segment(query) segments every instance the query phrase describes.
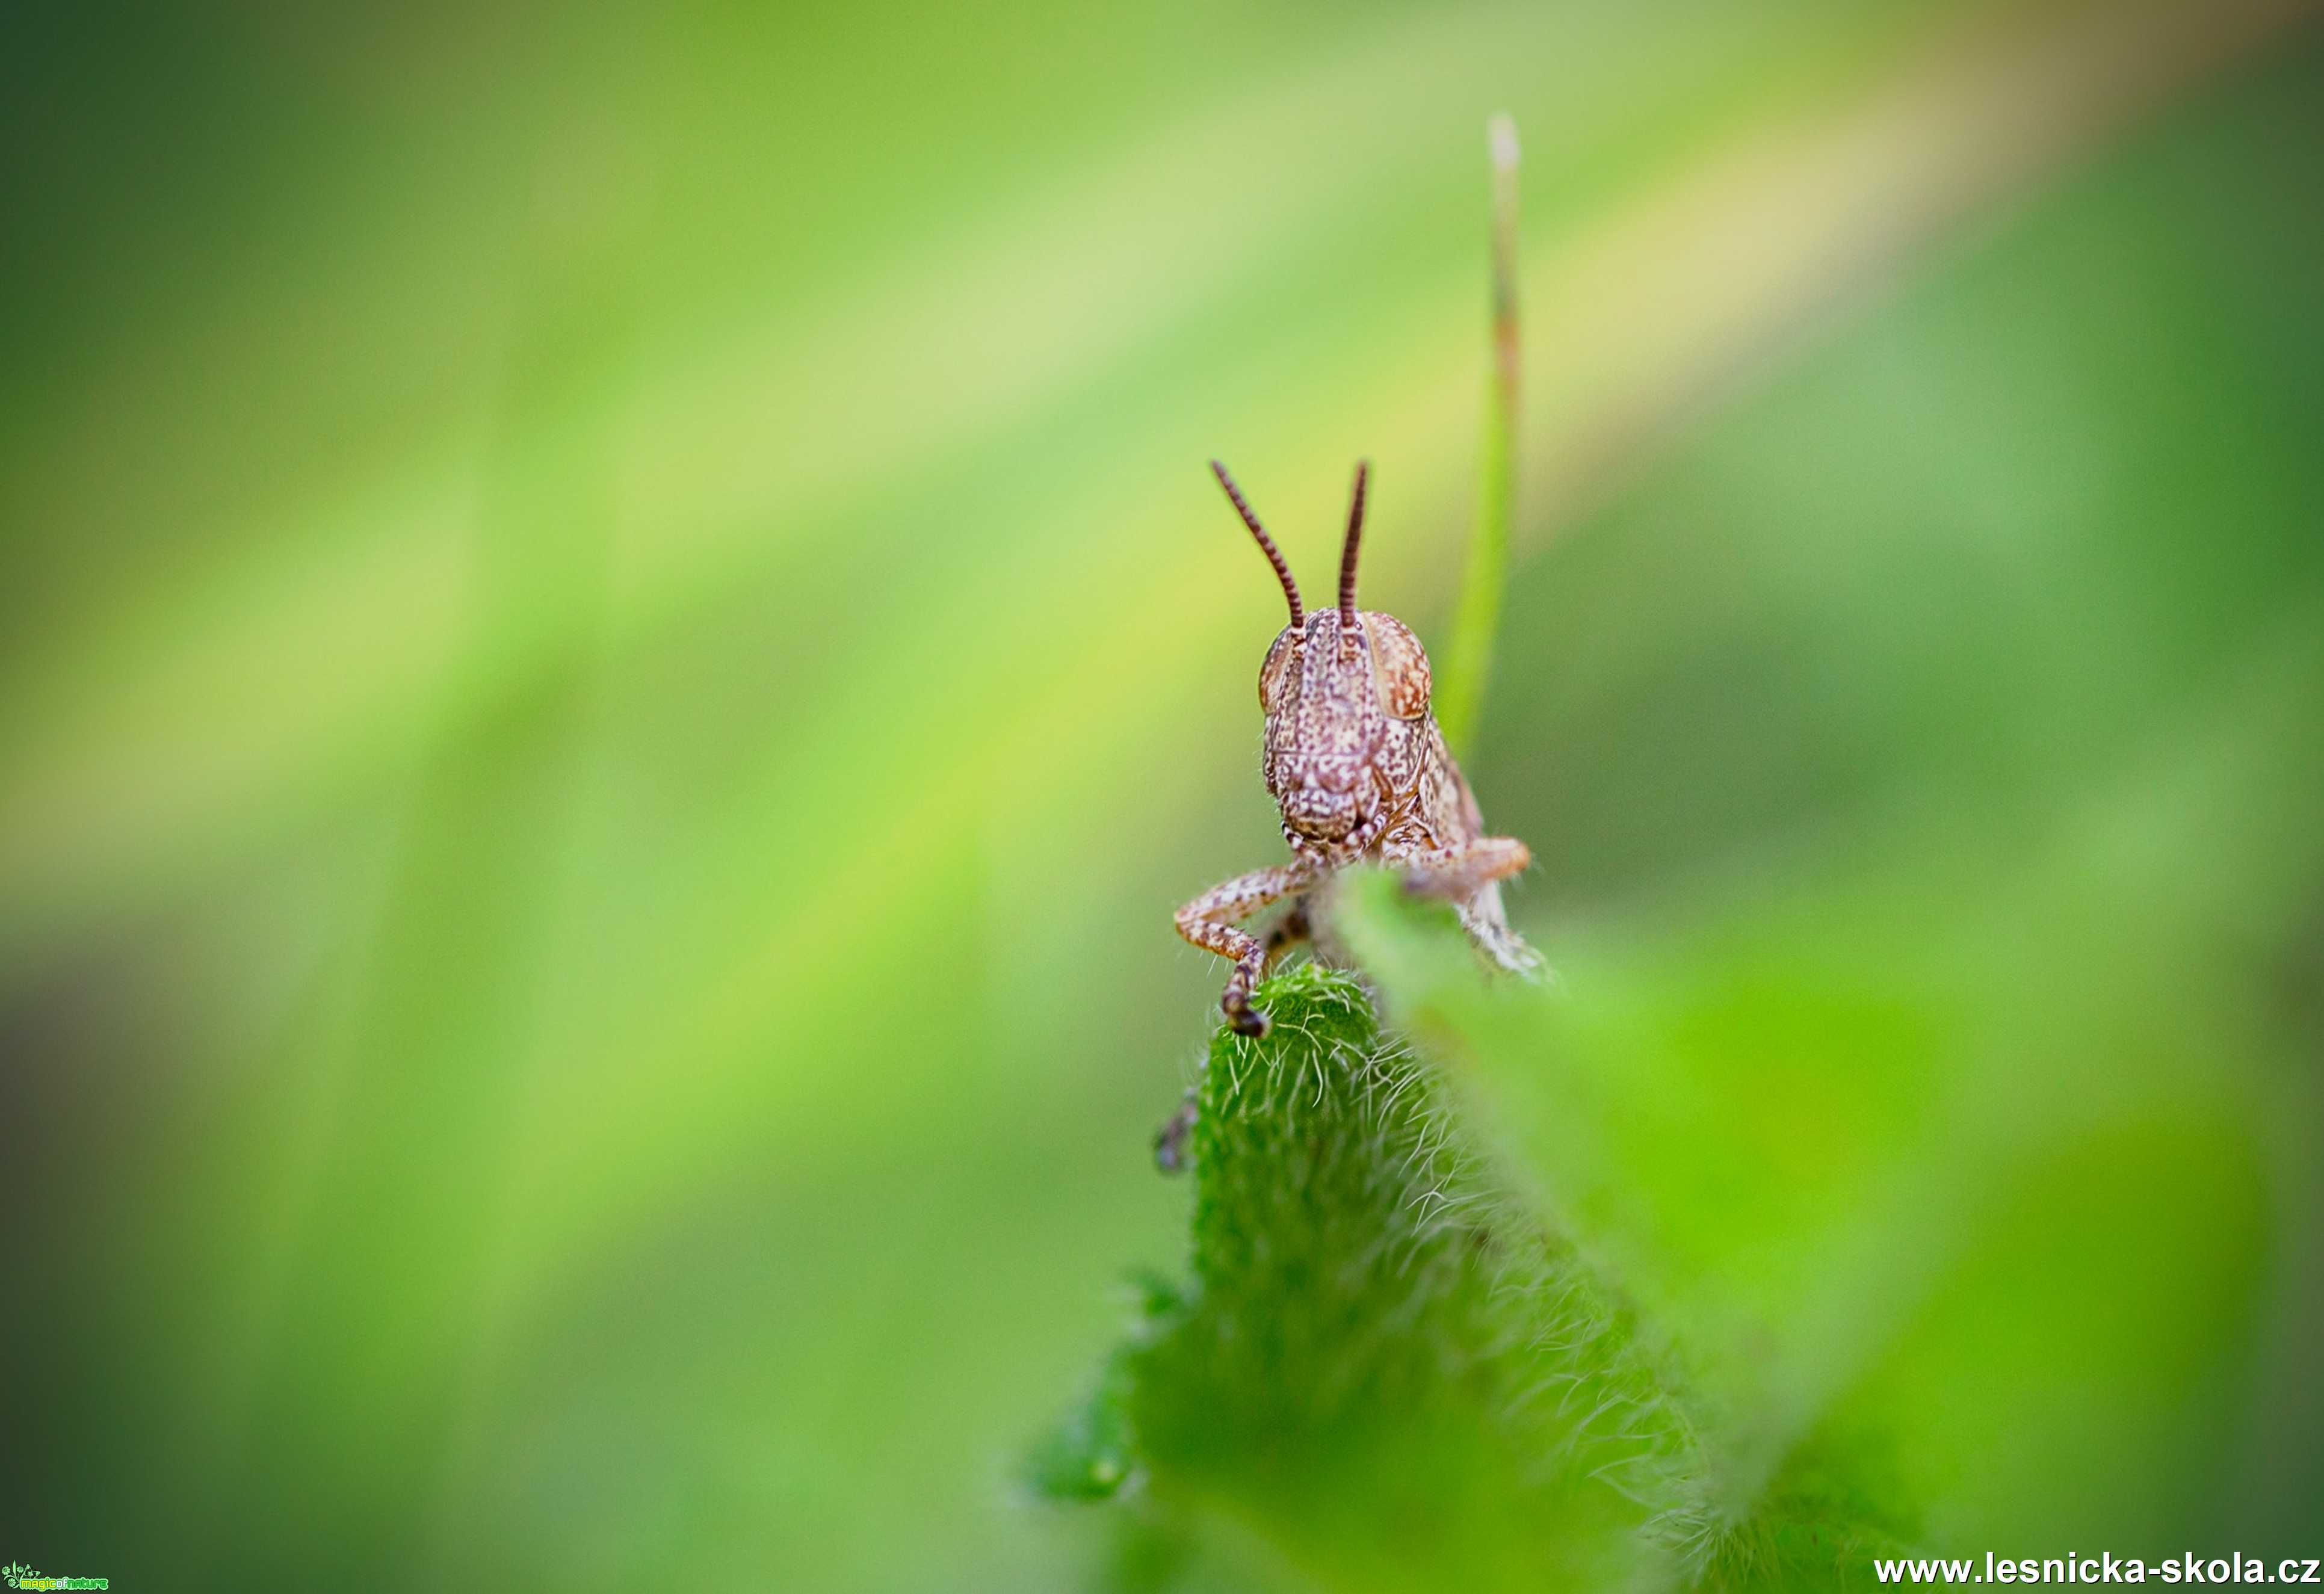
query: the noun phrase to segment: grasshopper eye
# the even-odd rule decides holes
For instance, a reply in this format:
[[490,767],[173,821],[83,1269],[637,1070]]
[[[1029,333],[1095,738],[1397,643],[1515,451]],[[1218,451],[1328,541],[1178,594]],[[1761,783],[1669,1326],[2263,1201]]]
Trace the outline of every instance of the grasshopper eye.
[[1299,634],[1296,630],[1286,629],[1275,640],[1264,659],[1259,679],[1259,696],[1263,713],[1273,714],[1283,699],[1296,640]]
[[1382,613],[1366,612],[1362,618],[1383,708],[1393,717],[1408,720],[1422,718],[1429,710],[1432,685],[1430,666],[1416,636],[1403,623]]

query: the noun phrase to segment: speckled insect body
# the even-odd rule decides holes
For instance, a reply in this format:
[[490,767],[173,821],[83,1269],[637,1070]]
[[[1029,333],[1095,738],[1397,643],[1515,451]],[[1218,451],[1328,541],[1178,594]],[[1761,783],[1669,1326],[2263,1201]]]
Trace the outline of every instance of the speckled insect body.
[[[1266,719],[1262,772],[1278,806],[1292,860],[1224,881],[1177,910],[1176,927],[1187,941],[1234,961],[1220,1005],[1232,1027],[1244,1035],[1264,1035],[1268,1019],[1250,998],[1275,954],[1312,933],[1306,897],[1342,868],[1362,861],[1397,866],[1413,889],[1448,898],[1479,950],[1507,969],[1531,973],[1540,960],[1507,924],[1498,882],[1526,869],[1531,855],[1521,841],[1485,834],[1478,806],[1432,714],[1429,662],[1415,634],[1394,616],[1355,607],[1356,577],[1369,470],[1359,465],[1342,555],[1338,607],[1308,614],[1287,565],[1222,465],[1212,468],[1277,575],[1289,605],[1290,622],[1271,644],[1259,671],[1259,696]],[[1191,1103],[1161,1132],[1156,1154],[1165,1168],[1176,1167],[1192,1115]],[[1240,920],[1286,898],[1292,908],[1264,941],[1238,926]]]

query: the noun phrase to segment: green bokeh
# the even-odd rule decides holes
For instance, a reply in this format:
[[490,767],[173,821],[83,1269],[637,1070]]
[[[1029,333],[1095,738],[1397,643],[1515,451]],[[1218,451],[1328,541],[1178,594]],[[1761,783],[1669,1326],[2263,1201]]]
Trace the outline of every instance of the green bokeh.
[[[1441,637],[1473,489],[1484,346],[1484,116],[1510,109],[1526,142],[1528,426],[1502,649],[1471,771],[1491,821],[1537,851],[1516,917],[1566,973],[1578,1056],[1704,1092],[1565,1146],[1555,1164],[1618,1206],[1779,1148],[1802,1171],[1716,1225],[1665,1236],[1700,1272],[1625,1281],[1734,1322],[1796,1285],[1798,1202],[1846,1199],[1868,1248],[1913,1236],[1914,1192],[1817,1164],[1818,1126],[1753,1107],[1823,1098],[1870,1138],[1924,1133],[1931,1098],[1861,1077],[1866,1053],[1919,1058],[1957,1115],[2090,1112],[2120,1132],[2024,1174],[2072,1231],[1979,1230],[1980,1258],[1853,1369],[1939,1470],[2016,1468],[2076,1532],[2139,1522],[2201,1553],[2310,1553],[2322,1497],[2324,747],[2324,39],[2300,5],[1224,6],[146,11],[23,7],[0,26],[8,352],[0,420],[0,1140],[10,1153],[1,1557],[123,1587],[1080,1587],[1124,1553],[1102,1521],[1020,1498],[1019,1458],[1116,1338],[1129,1268],[1182,1265],[1188,1201],[1144,1156],[1205,1043],[1221,970],[1168,934],[1176,901],[1277,855],[1250,685],[1280,602],[1201,466],[1225,456],[1313,586],[1327,564],[1350,460],[1376,464],[1367,598]],[[2121,1401],[2103,1377],[2178,1343],[2193,1409]],[[2176,1170],[2172,1227],[2107,1204],[2122,1166]],[[2044,1287],[2093,1251],[2123,1258],[2102,1317]],[[2059,1446],[1991,1444],[1988,1374]],[[1723,1099],[1707,1065],[1740,1047],[1768,1092]],[[1814,1046],[1810,1001],[1839,1001],[1862,1027]]]

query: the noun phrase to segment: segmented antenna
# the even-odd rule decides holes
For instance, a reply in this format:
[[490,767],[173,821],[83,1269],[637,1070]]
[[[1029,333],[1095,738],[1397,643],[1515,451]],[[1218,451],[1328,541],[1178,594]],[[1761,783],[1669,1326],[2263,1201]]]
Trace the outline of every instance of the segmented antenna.
[[1342,638],[1351,641],[1355,634],[1357,576],[1361,531],[1366,502],[1369,461],[1360,461],[1356,468],[1352,498],[1340,570],[1339,605]]
[[1297,629],[1304,625],[1305,613],[1301,596],[1287,562],[1263,528],[1222,463],[1214,458],[1209,464],[1233,505],[1266,555],[1277,576],[1288,602],[1291,628]]

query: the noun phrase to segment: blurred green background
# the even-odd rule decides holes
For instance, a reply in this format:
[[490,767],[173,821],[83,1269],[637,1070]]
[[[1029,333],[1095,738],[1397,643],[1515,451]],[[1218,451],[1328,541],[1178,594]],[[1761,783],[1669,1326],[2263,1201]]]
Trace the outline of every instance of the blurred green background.
[[[2061,992],[2043,1046],[2064,1092],[2165,1075],[2226,1106],[2238,1153],[2196,1167],[2182,1252],[2215,1265],[2058,1332],[2048,1423],[2114,1433],[2111,1386],[2074,1391],[2080,1331],[2174,1346],[2179,1406],[2113,1474],[2051,1482],[2076,1532],[2185,1531],[2203,1553],[2324,1553],[2324,32],[2302,5],[1069,5],[900,6],[11,8],[0,25],[0,272],[8,307],[0,463],[0,1144],[7,1147],[0,1557],[134,1588],[471,1585],[593,1590],[662,1579],[813,1589],[1081,1587],[1106,1561],[1100,1522],[1022,1500],[1015,1460],[1112,1339],[1126,1267],[1180,1261],[1188,1200],[1146,1156],[1207,1037],[1222,969],[1171,935],[1177,902],[1281,851],[1257,771],[1253,677],[1281,600],[1202,465],[1222,454],[1313,587],[1328,567],[1350,462],[1375,462],[1366,595],[1440,642],[1469,522],[1484,375],[1485,115],[1511,110],[1526,140],[1526,469],[1499,671],[1471,769],[1489,820],[1541,858],[1512,902],[1582,1012],[1674,944],[1700,969],[1853,954],[2013,971],[2006,1000]],[[1872,1032],[1800,1058],[1802,1103],[1881,1063]],[[2038,877],[2042,914],[1997,912],[1995,892]],[[2094,1227],[2135,1268],[2144,1235]]]

